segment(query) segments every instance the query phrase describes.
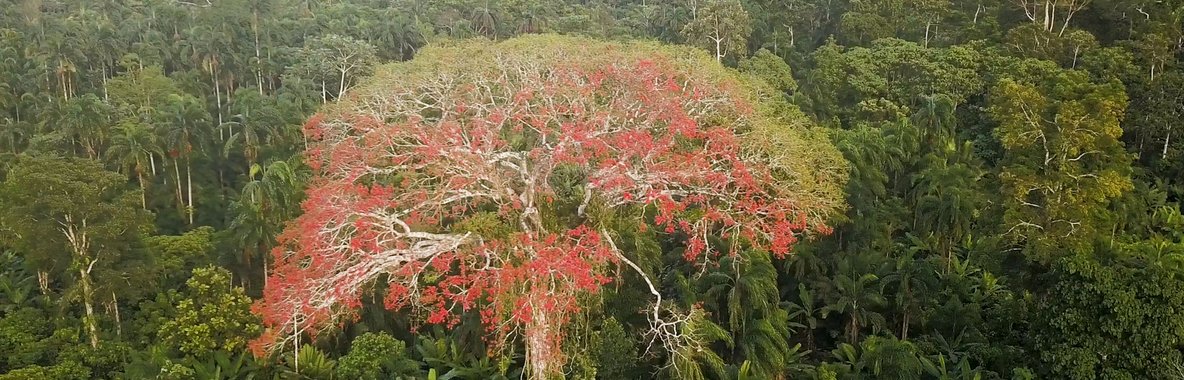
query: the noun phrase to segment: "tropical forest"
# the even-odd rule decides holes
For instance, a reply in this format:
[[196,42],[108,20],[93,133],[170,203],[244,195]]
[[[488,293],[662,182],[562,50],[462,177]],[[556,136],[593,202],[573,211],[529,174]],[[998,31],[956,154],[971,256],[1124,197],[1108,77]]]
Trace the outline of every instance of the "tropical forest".
[[1023,380],[1184,379],[1184,0],[0,0],[0,380],[167,379],[453,380],[656,379],[724,380],[853,379]]

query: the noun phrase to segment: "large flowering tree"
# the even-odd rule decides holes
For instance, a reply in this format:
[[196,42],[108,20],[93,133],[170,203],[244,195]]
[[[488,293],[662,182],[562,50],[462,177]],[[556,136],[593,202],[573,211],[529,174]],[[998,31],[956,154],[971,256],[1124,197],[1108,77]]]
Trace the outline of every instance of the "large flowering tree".
[[268,350],[335,327],[358,308],[367,285],[380,280],[387,283],[386,307],[409,310],[428,323],[455,325],[461,312],[478,310],[495,346],[523,342],[529,374],[536,379],[554,376],[563,367],[562,327],[584,299],[612,281],[618,268],[637,271],[655,297],[650,316],[653,335],[669,345],[682,345],[678,312],[665,306],[649,277],[613,241],[614,232],[596,215],[633,215],[638,224],[658,229],[685,243],[685,260],[702,265],[737,249],[763,249],[784,257],[804,234],[829,232],[821,217],[837,207],[844,172],[840,157],[822,136],[801,123],[801,116],[755,83],[721,67],[704,53],[689,49],[544,36],[517,39],[495,44],[475,42],[424,49],[413,61],[387,66],[349,98],[311,118],[304,129],[311,143],[305,156],[314,173],[301,216],[282,234],[264,297],[255,307],[269,328],[255,347]]

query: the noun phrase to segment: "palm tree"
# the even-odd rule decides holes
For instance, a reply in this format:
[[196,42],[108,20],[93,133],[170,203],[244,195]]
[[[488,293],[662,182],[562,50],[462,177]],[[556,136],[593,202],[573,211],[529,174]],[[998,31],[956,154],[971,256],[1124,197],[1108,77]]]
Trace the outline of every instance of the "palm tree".
[[712,374],[716,378],[728,378],[728,371],[724,360],[708,346],[721,341],[731,348],[735,343],[726,330],[709,320],[702,309],[695,307],[691,311],[683,328],[683,343],[670,354],[670,363],[666,369],[670,378],[701,380],[712,378],[707,375]]
[[891,304],[900,317],[900,324],[899,337],[903,340],[907,340],[912,317],[921,312],[922,295],[930,288],[926,276],[931,275],[933,271],[928,260],[918,260],[915,255],[923,249],[916,245],[898,244],[897,255],[894,261],[893,272],[883,278],[882,284],[885,288],[893,285],[895,290]]
[[121,172],[128,174],[134,172],[141,188],[142,206],[146,209],[147,182],[145,178],[145,164],[149,165],[151,175],[156,176],[155,155],[163,155],[156,136],[145,125],[133,122],[126,122],[116,127],[110,146],[107,151],[107,159],[119,167]]
[[[935,359],[936,363],[929,358],[921,357],[920,361],[926,373],[935,378],[943,380],[981,380],[983,376],[981,371],[977,368],[972,368],[967,357],[963,357],[957,364],[953,364],[953,360],[949,360],[943,355],[937,355]],[[1025,369],[1021,368],[1017,368],[1011,379],[1035,379],[1035,376]]]
[[843,366],[853,374],[860,375],[864,373],[866,360],[863,359],[861,350],[858,346],[848,343],[840,343],[835,349],[831,351],[831,358],[834,359],[834,363],[838,363]]
[[941,254],[945,257],[947,272],[950,268],[950,258],[955,244],[965,238],[970,232],[974,220],[977,216],[980,205],[981,193],[978,189],[978,181],[981,177],[981,172],[968,165],[960,163],[951,164],[946,160],[928,154],[926,167],[913,178],[914,204],[914,223],[919,231],[931,238],[936,240]]
[[[194,210],[191,165],[191,157],[196,148],[200,150],[200,143],[206,135],[201,126],[209,122],[209,115],[199,100],[191,96],[172,95],[162,114],[166,120],[165,139],[170,147],[169,155],[173,158],[177,187],[177,196],[179,204],[184,207],[188,216],[189,223],[193,224]],[[183,196],[179,163],[185,160],[186,178],[188,197]],[[184,202],[187,197],[188,203]]]
[[875,377],[881,379],[919,379],[923,369],[923,365],[918,355],[918,349],[914,344],[906,340],[891,337],[871,336],[861,343],[863,353],[861,359],[864,363],[864,368],[869,368]]
[[201,70],[209,76],[215,95],[215,105],[218,125],[223,124],[223,98],[221,82],[224,64],[222,52],[232,51],[224,39],[224,33],[216,28],[206,25],[202,25],[186,29],[187,50],[190,54],[190,59],[200,63]]
[[797,303],[790,301],[785,302],[784,305],[788,312],[789,324],[790,327],[806,329],[806,342],[807,348],[811,351],[815,349],[814,336],[814,331],[817,330],[819,323],[819,317],[822,313],[822,307],[816,304],[816,300],[811,291],[803,284],[799,283],[797,288],[798,292],[797,297],[799,301]]
[[719,300],[723,300],[726,305],[726,312],[730,332],[744,329],[744,323],[756,314],[775,309],[779,298],[776,286],[776,270],[772,265],[767,253],[745,251],[737,256],[725,258],[720,263],[721,270],[708,273],[704,278],[705,289],[701,292],[708,301],[708,305],[718,306]]
[[86,94],[65,101],[61,113],[61,125],[64,133],[73,141],[82,147],[87,157],[96,160],[101,158],[101,147],[105,141],[108,133],[107,129],[110,116],[114,110],[105,102],[94,94]]
[[957,104],[951,97],[943,94],[921,96],[921,106],[911,119],[913,125],[922,128],[923,132],[928,138],[929,147],[945,148],[955,140],[956,117],[955,112]]
[[20,153],[20,146],[23,146],[25,141],[29,135],[28,127],[27,123],[23,123],[4,116],[0,121],[0,147],[7,148],[7,152],[14,154]]
[[254,67],[256,83],[259,95],[264,95],[264,64],[263,66],[264,59],[262,55],[261,35],[267,35],[266,31],[260,32],[264,23],[259,15],[269,13],[274,5],[271,0],[247,0],[247,6],[251,13],[251,18],[250,25],[253,38],[254,55],[249,61]]
[[74,78],[78,70],[74,57],[83,56],[80,47],[75,43],[74,39],[59,32],[51,35],[47,38],[46,45],[53,55],[56,61],[55,65],[52,69],[63,100],[69,100],[75,89]]
[[[263,257],[263,276],[265,280],[268,266],[265,253],[273,245],[285,222],[295,215],[297,204],[298,194],[301,188],[301,180],[293,166],[283,161],[276,161],[264,167],[253,165],[249,174],[251,180],[244,187],[238,198],[230,206],[231,212],[235,215],[228,227],[235,242],[242,248],[242,261],[248,271],[252,270],[252,258]],[[243,275],[244,286],[249,288],[251,275]]]
[[796,279],[805,279],[812,274],[823,273],[826,271],[826,264],[818,253],[816,248],[812,246],[801,245],[795,248],[795,252],[791,257],[786,260],[781,261],[781,269]]
[[224,156],[228,156],[232,148],[238,145],[242,146],[242,153],[247,162],[247,168],[254,166],[259,156],[260,146],[271,143],[277,136],[277,126],[283,124],[282,116],[278,112],[278,106],[272,98],[259,95],[249,90],[241,89],[236,91],[234,99],[230,107],[232,111],[237,113],[219,126],[230,133],[224,144],[223,151]]
[[702,292],[709,306],[718,310],[721,302],[727,306],[724,310],[730,331],[736,334],[736,350],[751,363],[754,373],[774,378],[784,370],[789,354],[789,314],[778,306],[777,272],[767,252],[745,251],[738,255],[721,260],[721,270],[712,272],[703,277],[707,289]]
[[368,33],[373,38],[369,42],[378,47],[377,52],[380,58],[387,60],[403,60],[410,56],[415,47],[423,44],[423,39],[416,27],[413,16],[402,9],[390,8],[380,11],[380,17],[385,22],[375,23],[368,28]]
[[854,344],[859,341],[859,333],[862,328],[869,325],[878,326],[884,325],[884,318],[876,309],[883,306],[886,302],[885,298],[881,293],[881,288],[877,285],[881,278],[873,273],[856,274],[851,271],[845,271],[836,275],[833,282],[833,299],[821,310],[824,318],[831,312],[836,312],[847,315],[845,333],[849,343]]

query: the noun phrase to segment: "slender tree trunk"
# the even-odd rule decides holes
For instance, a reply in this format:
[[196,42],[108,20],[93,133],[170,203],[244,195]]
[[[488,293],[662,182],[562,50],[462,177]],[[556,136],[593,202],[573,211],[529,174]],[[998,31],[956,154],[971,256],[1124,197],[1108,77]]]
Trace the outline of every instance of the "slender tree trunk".
[[806,339],[807,347],[810,351],[814,351],[815,349],[814,336],[814,329],[809,329],[806,334]]
[[144,178],[142,169],[141,169],[139,164],[137,162],[137,168],[135,169],[137,174],[138,181],[141,189],[141,195],[142,207],[147,210],[146,203],[146,186]]
[[[218,122],[218,124],[220,127],[223,123],[222,106],[222,98],[218,78],[217,71],[216,67],[211,70],[212,72],[212,80],[216,96],[216,103]],[[219,135],[220,139],[225,140],[225,137],[221,129],[219,128]]]
[[65,69],[65,66],[59,63],[59,70],[61,70],[61,74],[59,76],[59,82],[60,82],[63,95],[63,100],[69,100],[69,94],[68,90],[67,77],[68,73]]
[[1166,160],[1167,155],[1170,142],[1171,133],[1172,131],[1172,127],[1168,125],[1168,129],[1166,134],[1164,143],[1162,151],[1161,159]]
[[108,82],[106,65],[104,64],[101,75],[102,83],[102,88],[104,101],[109,101],[109,97],[107,85]]
[[1049,18],[1051,14],[1051,9],[1048,9],[1052,6],[1049,3],[1050,0],[1044,0],[1044,24],[1040,25],[1044,27],[1044,31],[1048,31],[1049,24],[1052,22]]
[[112,291],[111,296],[116,328],[117,337],[122,338],[122,325],[118,302],[115,291]]
[[300,337],[300,333],[298,319],[296,313],[293,316],[293,320],[294,350],[295,354],[293,355],[294,361],[294,367],[297,374],[299,374],[299,365]]
[[930,37],[930,29],[932,24],[931,21],[927,21],[926,25],[925,26],[925,34],[924,38],[923,47],[927,47]]
[[900,324],[900,340],[904,341],[908,341],[908,311],[905,311],[905,322]]
[[251,289],[250,284],[251,284],[250,277],[251,273],[253,270],[251,263],[251,258],[252,253],[250,248],[244,247],[242,251],[243,256],[243,260],[245,269],[241,280],[243,288],[249,290]]
[[259,39],[259,13],[258,9],[252,9],[253,17],[252,29],[254,37],[254,43],[256,63],[256,76],[258,91],[260,95],[264,95],[263,84],[263,78],[261,54]]
[[[267,77],[268,87],[269,91],[274,92],[276,90],[274,80],[274,76],[269,74]],[[272,56],[272,54],[271,49],[268,49],[268,62],[271,62]]]
[[341,70],[339,90],[337,98],[340,101],[344,96],[346,88],[346,76],[347,70]]
[[191,162],[187,157],[186,161],[187,165],[186,170],[188,197],[188,206],[187,208],[189,220],[189,224],[192,225],[194,221],[195,206],[194,205],[193,192],[191,172]]
[[38,282],[39,288],[43,295],[48,296],[49,294],[49,275],[47,271],[40,270],[37,272]]
[[268,260],[268,255],[264,255],[261,259],[263,267],[263,286],[265,290],[268,285],[268,267],[269,269]]
[[779,34],[775,26],[773,29],[773,38],[772,38],[774,50],[773,51],[774,54],[780,56],[779,53]]
[[1138,148],[1136,151],[1136,160],[1141,159],[1142,155],[1144,152],[1144,147],[1146,138],[1146,134],[1144,133],[1138,133],[1139,143]]
[[178,207],[184,209],[185,205],[184,196],[182,188],[182,184],[179,168],[179,158],[174,159],[174,164],[176,183],[176,192],[178,203]]
[[944,274],[949,274],[952,264],[952,248],[948,246],[944,247],[945,252],[945,262],[946,260],[945,270]]

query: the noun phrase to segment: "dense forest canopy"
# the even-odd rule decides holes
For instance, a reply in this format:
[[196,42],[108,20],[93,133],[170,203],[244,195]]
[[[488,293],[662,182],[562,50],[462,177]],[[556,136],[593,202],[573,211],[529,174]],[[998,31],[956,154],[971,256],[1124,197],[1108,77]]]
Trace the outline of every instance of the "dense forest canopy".
[[3,0],[0,11],[0,379],[241,379],[545,378],[806,379],[1176,379],[1184,374],[1184,265],[1184,127],[1184,2],[1177,0],[646,0],[642,1],[116,0]]

